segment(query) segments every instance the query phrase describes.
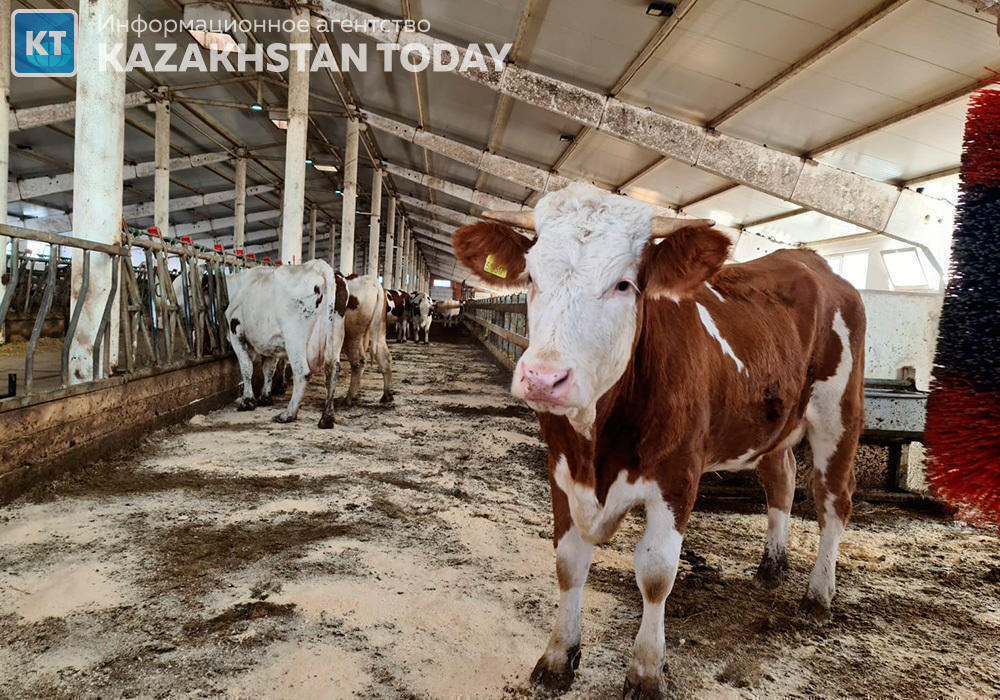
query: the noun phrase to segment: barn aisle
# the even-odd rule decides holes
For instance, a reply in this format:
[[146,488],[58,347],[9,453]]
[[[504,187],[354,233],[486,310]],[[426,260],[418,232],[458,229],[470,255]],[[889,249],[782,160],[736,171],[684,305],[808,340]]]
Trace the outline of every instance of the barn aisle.
[[[153,435],[124,457],[97,464],[26,495],[0,513],[0,697],[181,696],[228,694],[240,697],[430,697],[524,695],[528,673],[545,643],[556,594],[545,458],[533,415],[508,396],[506,375],[472,342],[434,327],[431,346],[391,345],[398,391],[395,407],[379,407],[380,376],[367,372],[362,406],[340,410],[334,431],[317,430],[323,388],[312,385],[298,423],[284,427],[269,421],[277,406],[241,414],[230,407]],[[821,629],[795,615],[817,541],[812,517],[793,519],[790,579],[775,593],[758,592],[750,583],[766,528],[762,505],[753,514],[698,512],[692,521],[682,573],[667,606],[668,659],[683,691],[703,695],[990,695],[1000,686],[1000,551],[992,534],[862,504],[842,547],[840,587],[832,622]],[[583,661],[573,692],[585,696],[614,696],[619,690],[641,607],[631,568],[631,549],[640,533],[633,517],[615,540],[596,553],[585,599]]]

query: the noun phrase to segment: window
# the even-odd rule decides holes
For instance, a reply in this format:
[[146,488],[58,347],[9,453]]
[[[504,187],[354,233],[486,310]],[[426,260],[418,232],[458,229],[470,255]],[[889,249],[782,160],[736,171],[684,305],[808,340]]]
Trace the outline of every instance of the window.
[[939,284],[939,275],[931,266],[923,252],[915,248],[906,248],[882,252],[882,258],[885,265],[892,285],[894,289],[924,289],[930,287],[936,288]]
[[451,288],[452,284],[449,280],[439,279],[434,279],[433,283],[433,287],[438,288]]
[[847,253],[825,256],[833,271],[844,278],[858,289],[864,289],[867,285],[869,255],[868,251],[857,251]]

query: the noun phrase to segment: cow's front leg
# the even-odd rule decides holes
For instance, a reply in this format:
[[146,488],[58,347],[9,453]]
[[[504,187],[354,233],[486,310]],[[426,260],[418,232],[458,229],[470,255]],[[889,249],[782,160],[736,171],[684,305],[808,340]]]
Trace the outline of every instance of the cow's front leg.
[[636,637],[631,661],[623,688],[623,698],[664,698],[668,692],[668,684],[664,675],[665,665],[665,643],[664,616],[665,602],[673,586],[678,569],[682,539],[681,531],[686,523],[686,512],[681,520],[676,508],[661,499],[646,503],[646,530],[635,550],[635,575],[643,600],[643,613],[639,631]]
[[570,687],[580,660],[582,596],[591,561],[593,546],[581,539],[575,526],[571,525],[558,541],[556,548],[556,569],[560,593],[559,606],[554,626],[546,649],[534,668],[530,678],[533,683],[542,685],[551,690],[565,690]]

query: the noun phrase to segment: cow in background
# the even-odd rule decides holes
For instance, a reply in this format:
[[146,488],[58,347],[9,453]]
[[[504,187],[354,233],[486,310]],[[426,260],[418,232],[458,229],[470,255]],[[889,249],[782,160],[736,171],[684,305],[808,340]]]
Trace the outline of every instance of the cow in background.
[[755,468],[763,481],[768,507],[768,530],[756,580],[764,586],[777,586],[787,566],[787,538],[795,481],[795,462],[790,450],[806,435],[813,450],[815,503],[820,529],[819,549],[802,607],[820,620],[829,616],[840,540],[850,513],[855,483],[853,461],[863,423],[865,312],[859,293],[812,250],[782,250],[750,262],[723,266],[732,243],[709,222],[654,217],[650,206],[585,185],[575,184],[542,197],[534,211],[488,213],[488,217],[539,232],[531,239],[504,224],[482,222],[456,230],[452,242],[459,261],[493,287],[527,287],[529,345],[515,367],[511,391],[536,411],[547,444],[560,601],[550,641],[530,677],[535,683],[567,689],[580,660],[581,600],[594,545],[609,540],[633,506],[645,508],[646,530],[635,550],[635,573],[644,610],[622,692],[627,697],[664,697],[669,690],[664,674],[664,608],[678,571],[682,541],[704,472]]
[[388,308],[386,329],[387,335],[394,332],[397,342],[406,342],[411,322],[411,299],[408,293],[396,290],[386,290],[386,297]]
[[239,362],[243,383],[243,394],[237,405],[239,410],[254,410],[258,404],[253,395],[252,380],[254,357],[261,356],[264,381],[260,399],[261,406],[271,403],[271,383],[279,359],[287,359],[293,375],[293,390],[287,408],[273,418],[274,422],[285,423],[295,420],[311,373],[324,370],[328,395],[318,427],[329,428],[334,425],[333,402],[341,351],[345,336],[345,319],[349,297],[347,282],[324,261],[313,260],[301,265],[252,268],[239,273],[239,288],[226,311],[229,338]]
[[435,303],[434,313],[441,318],[445,327],[450,328],[456,326],[460,323],[462,311],[462,302],[455,300],[446,300]]
[[347,286],[346,314],[344,319],[345,335],[344,349],[351,367],[351,377],[345,405],[353,405],[359,397],[362,377],[369,354],[374,358],[383,376],[383,394],[379,402],[389,403],[393,402],[391,357],[386,341],[386,323],[389,307],[387,295],[381,284],[372,276],[349,275],[345,278]]
[[429,296],[422,292],[415,292],[411,296],[412,333],[415,342],[423,342],[429,345],[429,332],[433,320],[432,313],[432,302]]

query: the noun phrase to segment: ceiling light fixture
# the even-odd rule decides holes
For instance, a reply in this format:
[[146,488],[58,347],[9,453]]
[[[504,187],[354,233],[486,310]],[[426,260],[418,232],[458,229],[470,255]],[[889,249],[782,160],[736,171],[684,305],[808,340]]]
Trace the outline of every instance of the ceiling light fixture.
[[674,4],[666,2],[650,2],[646,10],[646,14],[650,16],[668,18],[673,15],[675,8]]

